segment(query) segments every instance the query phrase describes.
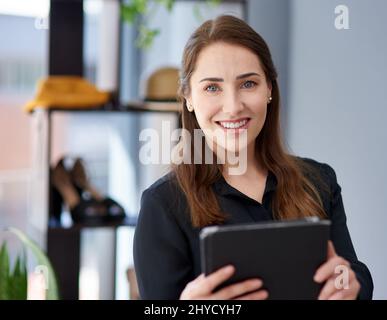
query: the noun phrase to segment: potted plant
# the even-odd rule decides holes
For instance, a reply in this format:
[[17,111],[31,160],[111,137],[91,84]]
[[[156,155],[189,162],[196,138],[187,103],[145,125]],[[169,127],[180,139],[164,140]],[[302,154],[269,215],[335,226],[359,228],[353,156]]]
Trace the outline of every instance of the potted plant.
[[[17,255],[14,266],[11,266],[7,242],[4,241],[1,245],[0,250],[0,300],[24,300],[28,298],[33,299],[37,297],[33,295],[33,287],[36,283],[34,275],[41,274],[45,285],[43,294],[43,298],[50,300],[58,300],[58,291],[56,278],[51,264],[48,258],[35,242],[30,239],[20,230],[13,228],[9,228],[3,231],[5,232],[9,232],[17,238],[22,243],[22,252]],[[29,276],[27,270],[27,250],[29,250],[36,261],[37,265],[33,274]],[[32,296],[28,296],[29,292],[32,292]]]
[[[164,7],[170,13],[178,0],[134,0],[127,2],[123,2],[121,5],[121,15],[123,20],[129,24],[138,23],[139,33],[136,43],[139,48],[146,49],[152,45],[154,39],[160,32],[160,30],[156,28],[150,28],[146,25],[145,21],[153,15],[159,7]],[[199,6],[200,2],[204,3],[209,6],[218,6],[223,0],[205,0],[203,1],[195,1],[193,8],[193,14],[199,21],[201,18],[200,8]]]

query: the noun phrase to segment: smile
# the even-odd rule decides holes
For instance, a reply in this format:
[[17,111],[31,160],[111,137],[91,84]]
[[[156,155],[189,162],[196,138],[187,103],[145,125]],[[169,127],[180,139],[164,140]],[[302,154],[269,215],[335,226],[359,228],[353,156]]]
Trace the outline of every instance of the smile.
[[216,123],[224,129],[244,129],[248,127],[248,124],[250,120],[250,118],[242,118],[244,119],[239,119],[231,121],[216,121]]

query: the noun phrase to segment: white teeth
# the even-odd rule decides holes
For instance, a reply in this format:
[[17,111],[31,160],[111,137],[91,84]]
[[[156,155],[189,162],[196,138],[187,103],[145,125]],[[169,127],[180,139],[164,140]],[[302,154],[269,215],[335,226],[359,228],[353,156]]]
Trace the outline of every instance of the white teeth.
[[220,122],[221,126],[225,128],[231,129],[235,129],[239,128],[243,126],[247,123],[247,120],[243,120],[239,122]]

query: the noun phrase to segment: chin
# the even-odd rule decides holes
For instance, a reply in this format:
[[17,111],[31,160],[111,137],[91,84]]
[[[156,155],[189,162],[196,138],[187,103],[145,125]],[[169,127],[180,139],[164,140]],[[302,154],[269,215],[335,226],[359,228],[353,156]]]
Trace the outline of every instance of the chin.
[[234,153],[247,152],[247,143],[240,143],[237,141],[232,140],[226,145],[219,145],[219,148],[225,152]]

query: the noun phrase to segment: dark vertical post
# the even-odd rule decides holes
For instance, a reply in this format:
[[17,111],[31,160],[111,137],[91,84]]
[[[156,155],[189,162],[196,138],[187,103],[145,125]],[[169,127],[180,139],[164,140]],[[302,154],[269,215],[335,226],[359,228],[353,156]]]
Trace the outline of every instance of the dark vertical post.
[[49,75],[74,75],[83,76],[83,25],[84,21],[83,6],[83,0],[50,0],[49,39]]
[[79,280],[80,258],[80,244],[81,230],[78,228],[71,228],[67,229],[61,228],[53,228],[48,229],[47,240],[47,252],[54,269],[57,277],[60,297],[60,299],[67,300],[79,300]]
[[[50,0],[49,37],[49,75],[70,75],[83,76],[83,26],[84,22],[83,5],[83,0]],[[67,229],[53,228],[49,224],[47,235],[47,253],[56,273],[59,288],[60,298],[67,300],[77,300],[79,296],[80,243],[80,229],[76,228]],[[48,153],[49,163],[51,163],[51,139],[52,129],[51,127],[52,115],[49,110],[48,118],[49,126]]]

